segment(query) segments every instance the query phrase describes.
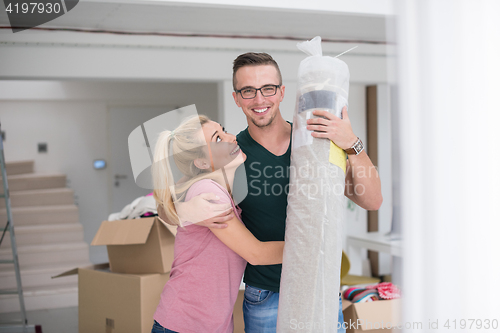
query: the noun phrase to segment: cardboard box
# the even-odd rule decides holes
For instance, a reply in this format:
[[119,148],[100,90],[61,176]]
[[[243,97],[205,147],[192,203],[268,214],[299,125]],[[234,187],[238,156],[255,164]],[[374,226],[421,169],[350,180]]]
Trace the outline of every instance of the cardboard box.
[[352,303],[351,301],[347,300],[342,297],[342,311],[344,312],[346,308],[348,308]]
[[[117,332],[150,332],[153,322],[152,318],[158,304],[163,287],[168,279],[169,274],[157,274],[139,275],[138,272],[157,273],[162,273],[170,270],[173,260],[174,244],[177,228],[166,224],[157,218],[145,218],[141,219],[110,221],[103,221],[91,245],[107,245],[110,264],[75,269],[58,275],[63,276],[75,274],[79,274],[79,309],[80,333],[93,332],[103,332],[110,333]],[[142,331],[137,329],[126,331],[118,327],[116,323],[125,321],[118,315],[124,312],[124,317],[131,319],[127,313],[134,311],[138,312],[137,308],[132,311],[132,307],[142,306],[143,296],[141,301],[137,300],[137,293],[156,297],[148,311],[140,310],[149,314],[142,314],[140,318],[133,319],[134,322],[146,323]],[[233,311],[234,333],[244,333],[244,323],[242,307],[244,296],[244,290],[240,290]],[[127,290],[130,295],[126,297],[122,294],[117,302],[112,301],[104,302],[101,296],[110,293],[120,294],[119,289]],[[109,324],[106,331],[101,330],[103,321]],[[166,276],[155,283],[153,276]],[[115,286],[110,290],[105,286],[111,283]],[[110,267],[113,273],[101,270]],[[140,278],[142,282],[131,282],[131,278],[136,280]],[[157,290],[153,292],[149,291],[150,287]],[[120,303],[125,305],[122,312]],[[151,283],[151,286],[144,286],[145,283]],[[114,323],[115,329],[110,327]],[[109,314],[104,317],[104,312]],[[106,295],[106,299],[112,299]],[[136,299],[127,301],[133,297]],[[142,285],[137,289],[138,284]]]
[[244,333],[244,325],[243,308],[242,310],[244,295],[244,290],[240,289],[238,295],[237,299],[234,306],[233,311],[234,333]]
[[78,274],[79,314],[79,333],[150,333],[154,322],[153,316],[159,302],[163,287],[169,278],[169,274],[121,274],[103,270],[108,264],[74,269],[59,275],[56,277]]
[[347,300],[343,299],[343,307],[344,319],[347,328],[345,333],[375,333],[398,332],[402,331],[396,327],[401,324],[401,317],[400,313],[401,301],[400,299],[390,300],[382,300],[370,302],[358,303],[352,303]]
[[134,274],[165,273],[170,271],[174,256],[174,246],[176,227],[165,224],[155,216],[150,218],[134,219],[129,220],[103,221],[91,245],[106,245],[110,264],[111,272]]

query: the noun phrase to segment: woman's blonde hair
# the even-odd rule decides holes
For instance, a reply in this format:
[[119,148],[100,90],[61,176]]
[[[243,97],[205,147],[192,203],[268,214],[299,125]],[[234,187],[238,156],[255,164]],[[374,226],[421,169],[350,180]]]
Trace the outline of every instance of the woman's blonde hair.
[[[196,159],[206,157],[203,148],[206,144],[201,138],[199,132],[202,126],[210,121],[208,117],[201,115],[188,118],[177,128],[173,131],[165,131],[161,132],[156,144],[152,169],[154,189],[154,196],[159,208],[163,208],[166,216],[171,224],[182,226],[182,222],[177,213],[174,205],[184,199],[187,191],[192,184],[203,178],[210,177],[206,170],[199,169],[194,162]],[[178,169],[188,178],[188,180],[176,186],[169,160],[172,155]],[[176,189],[172,192],[171,187]]]

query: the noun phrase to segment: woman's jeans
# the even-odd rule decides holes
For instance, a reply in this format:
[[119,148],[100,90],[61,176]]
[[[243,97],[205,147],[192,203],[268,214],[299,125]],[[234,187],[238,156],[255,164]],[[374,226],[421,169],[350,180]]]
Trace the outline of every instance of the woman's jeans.
[[152,328],[151,333],[177,333],[177,332],[167,329],[163,327],[155,320]]
[[[243,304],[243,310],[246,333],[275,333],[276,331],[277,318],[279,299],[279,293],[261,289],[246,285]],[[339,306],[338,321],[340,325],[337,325],[337,333],[345,333],[344,319],[342,309],[342,301],[339,297]]]

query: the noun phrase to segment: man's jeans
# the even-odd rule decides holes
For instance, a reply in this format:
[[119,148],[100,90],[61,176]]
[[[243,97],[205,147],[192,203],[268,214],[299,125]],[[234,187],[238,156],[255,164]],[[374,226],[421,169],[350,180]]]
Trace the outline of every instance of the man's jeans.
[[[271,291],[259,289],[248,285],[246,285],[243,304],[243,310],[246,333],[275,333],[276,329],[278,309],[279,299],[279,294]],[[342,300],[339,298],[338,328],[337,333],[345,333],[344,319],[342,311]]]

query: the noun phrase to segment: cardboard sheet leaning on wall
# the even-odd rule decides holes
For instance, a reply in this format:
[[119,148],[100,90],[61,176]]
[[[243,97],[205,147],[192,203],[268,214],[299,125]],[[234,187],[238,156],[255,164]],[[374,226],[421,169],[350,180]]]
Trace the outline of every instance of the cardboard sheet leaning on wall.
[[309,56],[300,63],[298,74],[298,86],[293,128],[290,179],[290,189],[288,200],[283,268],[281,279],[277,332],[289,332],[294,329],[303,332],[337,332],[342,244],[341,243],[341,229],[344,217],[345,203],[344,193],[346,158],[345,152],[327,139],[314,138],[306,128],[306,120],[313,117],[312,110],[326,110],[341,118],[341,109],[347,105],[349,82],[349,73],[347,65],[342,60],[322,55],[321,38],[317,37],[312,40],[296,45]]

